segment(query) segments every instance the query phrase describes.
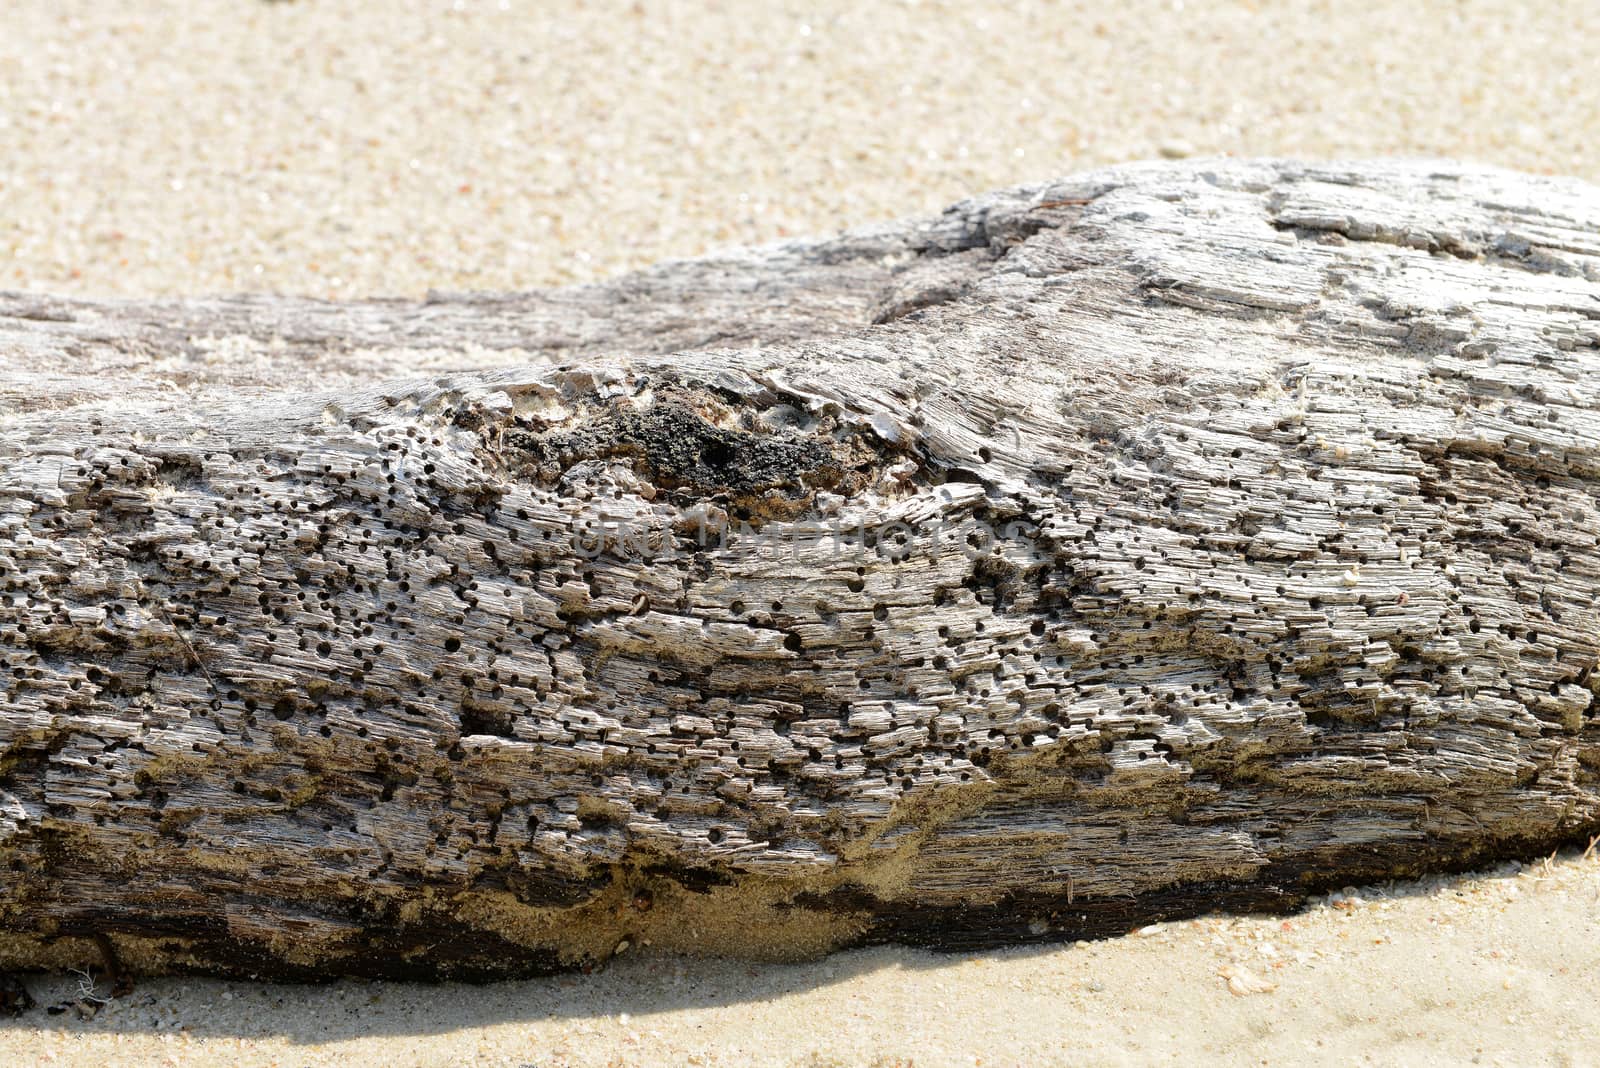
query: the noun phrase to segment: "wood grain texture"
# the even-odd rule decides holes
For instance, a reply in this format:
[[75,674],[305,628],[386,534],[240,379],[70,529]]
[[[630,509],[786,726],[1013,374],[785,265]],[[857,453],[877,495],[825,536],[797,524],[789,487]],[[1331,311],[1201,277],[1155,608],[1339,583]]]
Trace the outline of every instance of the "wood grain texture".
[[3,294],[0,314],[0,967],[89,962],[104,935],[130,968],[283,976],[512,974],[595,962],[631,945],[788,958],[885,938],[949,947],[1100,934],[1218,907],[1289,907],[1313,889],[1545,850],[1600,830],[1600,190],[1581,183],[1452,165],[1216,161],[1122,167],[964,201],[938,217],[681,263],[572,291],[337,304],[282,298],[103,303]]

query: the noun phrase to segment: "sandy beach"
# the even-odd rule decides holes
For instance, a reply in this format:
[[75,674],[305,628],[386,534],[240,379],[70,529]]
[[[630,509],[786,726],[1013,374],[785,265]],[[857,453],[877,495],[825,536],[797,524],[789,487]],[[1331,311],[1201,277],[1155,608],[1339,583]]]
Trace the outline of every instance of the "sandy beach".
[[593,279],[667,258],[933,211],[972,193],[1115,162],[1166,155],[1442,156],[1591,178],[1600,173],[1600,84],[1588,75],[1600,10],[1579,0],[1538,3],[1137,2],[1120,4],[530,2],[526,0],[403,0],[375,6],[342,2],[9,0],[0,42],[0,285],[95,295],[267,290],[337,296],[527,287]]
[[[593,280],[660,260],[926,212],[976,192],[1125,160],[1196,155],[1437,156],[1600,179],[1600,81],[1590,77],[1600,6],[1582,3],[1031,3],[535,3],[528,0],[401,0],[381,5],[323,1],[8,0],[0,27],[0,288],[99,296],[274,291],[333,298],[521,288]],[[791,1065],[1280,1064],[1600,1065],[1600,859],[1592,848],[1464,876],[1346,890],[1290,917],[1212,917],[1142,929],[1109,941],[951,956],[882,947],[795,966],[671,958],[641,946],[600,972],[485,986],[352,983],[294,987],[194,979],[147,979],[88,1018],[75,1010],[0,1020],[0,1064]],[[81,996],[79,976],[28,977],[41,1007]]]

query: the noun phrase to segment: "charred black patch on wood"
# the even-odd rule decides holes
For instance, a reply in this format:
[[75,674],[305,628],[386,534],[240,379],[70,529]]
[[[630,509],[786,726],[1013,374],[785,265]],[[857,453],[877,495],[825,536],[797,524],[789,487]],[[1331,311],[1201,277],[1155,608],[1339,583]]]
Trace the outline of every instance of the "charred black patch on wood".
[[857,431],[826,417],[799,428],[771,424],[754,408],[731,407],[710,391],[687,388],[659,389],[651,400],[641,404],[623,398],[588,410],[579,418],[553,428],[542,428],[537,420],[519,418],[502,440],[511,460],[543,485],[556,486],[588,461],[622,461],[656,490],[665,490],[681,501],[712,500],[726,505],[733,516],[744,519],[793,519],[805,513],[819,490],[849,495],[860,492],[876,478],[886,457]]
[[19,1016],[31,1009],[35,1003],[29,992],[19,979],[12,975],[0,973],[0,1016]]
[[717,887],[734,885],[734,878],[727,873],[708,868],[663,863],[649,866],[642,870],[646,876],[672,881],[687,891],[702,894],[709,893]]
[[[1309,858],[1303,855],[1269,864],[1256,879],[1245,881],[1214,880],[1183,883],[1134,896],[1095,897],[1054,892],[1013,892],[991,903],[954,905],[920,904],[903,900],[885,901],[857,887],[845,887],[820,895],[803,894],[793,902],[798,907],[870,916],[861,945],[906,944],[942,952],[963,952],[1028,943],[1045,943],[1118,937],[1148,924],[1185,920],[1212,913],[1283,914],[1303,909],[1313,897],[1348,885],[1432,873],[1465,873],[1550,848],[1549,841],[1515,836],[1489,842],[1461,839],[1379,843],[1326,849]],[[1588,840],[1583,834],[1569,836],[1563,844],[1577,846]]]
[[301,963],[261,943],[235,938],[214,930],[198,939],[192,931],[159,930],[142,926],[132,931],[126,920],[105,928],[116,933],[172,939],[166,950],[185,963],[185,972],[229,978],[298,982],[325,982],[336,975],[372,980],[488,982],[501,979],[552,974],[576,969],[548,950],[521,945],[488,931],[435,917],[427,917],[387,930],[374,930],[340,948],[329,950],[317,963]]
[[1011,894],[991,904],[943,906],[880,901],[862,892],[839,891],[806,902],[824,910],[868,911],[873,917],[862,945],[903,944],[941,952],[964,952],[1020,944],[1099,939],[1120,936],[1146,924],[1191,918],[1211,911],[1281,913],[1302,907],[1308,892],[1269,885],[1210,882],[1184,886],[1131,898],[1087,898],[1056,894]]

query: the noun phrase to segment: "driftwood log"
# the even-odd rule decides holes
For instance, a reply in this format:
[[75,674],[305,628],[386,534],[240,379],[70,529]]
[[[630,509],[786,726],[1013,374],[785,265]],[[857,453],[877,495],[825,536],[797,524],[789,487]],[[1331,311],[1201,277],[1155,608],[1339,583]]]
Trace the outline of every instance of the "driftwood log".
[[1600,831],[1600,191],[1583,183],[1447,165],[1214,162],[1130,166],[976,198],[928,219],[664,266],[602,285],[527,294],[339,304],[271,297],[118,303],[0,295],[0,968],[77,965],[114,951],[128,968],[310,978],[341,974],[494,976],[593,963],[631,945],[788,958],[884,939],[948,947],[1094,935],[1213,908],[1286,908],[1316,889],[1542,851]]

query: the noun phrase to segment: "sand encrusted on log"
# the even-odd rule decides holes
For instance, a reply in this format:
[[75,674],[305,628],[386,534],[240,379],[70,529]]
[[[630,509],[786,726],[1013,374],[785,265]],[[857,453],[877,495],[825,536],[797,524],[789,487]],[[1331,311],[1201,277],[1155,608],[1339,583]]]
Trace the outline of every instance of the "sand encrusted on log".
[[572,291],[340,305],[284,298],[105,303],[0,295],[0,967],[81,964],[108,940],[129,968],[289,976],[510,974],[594,962],[630,945],[787,957],[885,938],[948,946],[1096,934],[1215,907],[1283,907],[1315,888],[1541,850],[1600,830],[1600,191],[1584,184],[1453,165],[1223,162],[1130,166],[980,197],[934,218],[683,263]]

